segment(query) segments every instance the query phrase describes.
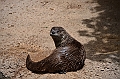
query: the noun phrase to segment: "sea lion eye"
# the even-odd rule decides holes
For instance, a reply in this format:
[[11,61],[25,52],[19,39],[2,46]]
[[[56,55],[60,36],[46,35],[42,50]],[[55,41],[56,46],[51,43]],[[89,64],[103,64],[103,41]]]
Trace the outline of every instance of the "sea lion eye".
[[61,31],[57,30],[57,34],[58,33]]

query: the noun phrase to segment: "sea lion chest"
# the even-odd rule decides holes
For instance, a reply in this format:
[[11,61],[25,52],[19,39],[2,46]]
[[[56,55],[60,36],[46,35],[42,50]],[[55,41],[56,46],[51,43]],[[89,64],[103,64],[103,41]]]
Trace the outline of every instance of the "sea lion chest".
[[70,46],[64,46],[66,47],[61,47],[57,48],[54,52],[55,54],[58,58],[62,59],[66,58],[65,59],[67,58],[68,59],[72,57],[74,56],[72,55],[76,55],[75,54],[78,49]]
[[67,46],[65,47],[60,47],[55,50],[56,53],[57,51],[57,54],[62,55],[66,55],[66,57],[69,53],[70,55],[70,52],[71,48]]

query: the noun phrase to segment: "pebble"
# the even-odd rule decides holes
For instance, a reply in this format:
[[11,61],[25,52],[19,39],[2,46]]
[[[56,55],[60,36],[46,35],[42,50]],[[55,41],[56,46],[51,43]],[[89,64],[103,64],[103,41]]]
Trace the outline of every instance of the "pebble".
[[100,71],[105,71],[103,69]]

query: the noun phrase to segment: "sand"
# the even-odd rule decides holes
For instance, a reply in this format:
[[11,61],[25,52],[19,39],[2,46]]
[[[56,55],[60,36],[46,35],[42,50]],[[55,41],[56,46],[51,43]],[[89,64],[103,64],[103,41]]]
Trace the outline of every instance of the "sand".
[[[0,0],[0,79],[120,79],[120,32],[119,34],[120,28],[120,21],[119,16],[120,18],[120,6],[119,8],[120,1],[118,0],[63,0]],[[82,69],[75,72],[69,72],[65,74],[57,74],[59,73],[53,74],[48,73],[46,74],[37,74],[33,73],[26,68],[25,61],[28,54],[29,53],[30,54],[33,61],[39,61],[50,55],[55,48],[54,42],[53,41],[49,34],[50,30],[53,26],[61,26],[65,28],[69,34],[84,45],[87,53],[87,57],[85,63],[85,65]]]

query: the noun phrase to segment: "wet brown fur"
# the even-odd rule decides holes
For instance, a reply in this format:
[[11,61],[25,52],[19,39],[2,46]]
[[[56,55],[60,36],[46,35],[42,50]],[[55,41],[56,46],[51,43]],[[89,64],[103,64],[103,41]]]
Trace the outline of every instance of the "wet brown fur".
[[36,62],[34,62],[30,59],[30,55],[28,55],[26,61],[26,65],[27,69],[33,72],[46,73],[65,73],[69,71],[75,71],[80,69],[84,66],[84,62],[86,57],[86,53],[84,48],[82,44],[73,38],[68,34],[64,28],[60,27],[53,27],[50,32],[50,34],[52,37],[54,41],[56,48],[51,55],[50,55],[44,59],[40,61]]

